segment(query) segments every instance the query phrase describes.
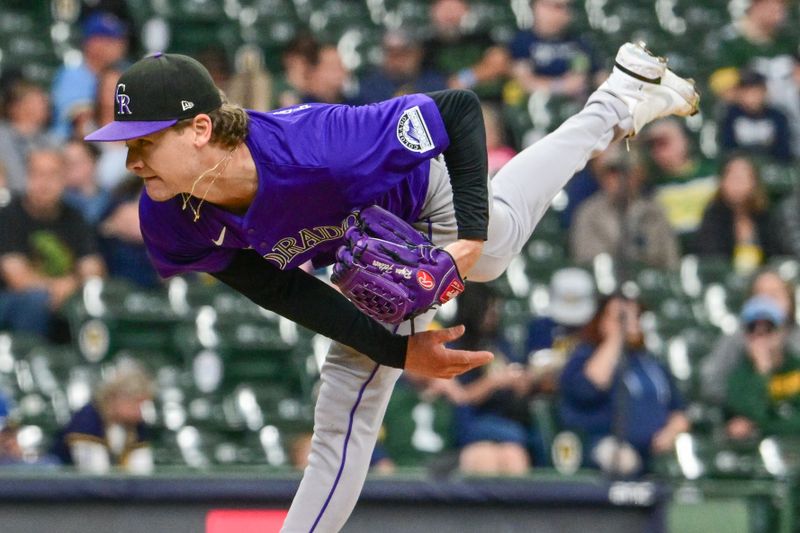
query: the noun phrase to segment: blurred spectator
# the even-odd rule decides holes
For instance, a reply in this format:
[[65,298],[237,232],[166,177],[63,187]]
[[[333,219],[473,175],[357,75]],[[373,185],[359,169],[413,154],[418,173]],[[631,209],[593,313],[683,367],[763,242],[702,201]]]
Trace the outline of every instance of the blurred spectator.
[[0,394],[0,467],[57,466],[60,462],[57,458],[49,454],[36,451],[23,449],[19,439],[20,427],[17,421],[8,416],[8,402],[2,394]]
[[767,198],[759,179],[758,170],[750,159],[742,155],[733,155],[722,165],[718,191],[704,212],[702,223],[696,235],[694,251],[701,256],[720,256],[730,258],[739,272],[750,272],[775,252],[767,207]]
[[81,472],[96,474],[108,473],[112,466],[134,474],[149,474],[153,472],[154,463],[144,411],[154,396],[154,385],[150,377],[141,366],[131,361],[123,360],[115,366],[99,386],[92,401],[76,412],[68,423],[57,435],[52,451],[64,464],[73,465]]
[[732,101],[738,80],[740,69],[751,68],[763,74],[767,80],[768,102],[776,106],[786,114],[793,131],[793,153],[800,156],[800,142],[797,122],[800,118],[800,100],[797,96],[800,65],[797,60],[798,37],[793,25],[789,23],[789,2],[785,0],[751,0],[742,17],[724,30],[718,48],[719,52],[718,65],[710,77],[709,84],[713,91],[725,101]]
[[713,162],[696,154],[695,147],[682,124],[676,120],[669,118],[652,123],[645,131],[643,137],[651,165],[648,171],[656,199],[662,206],[672,227],[685,244],[690,241],[689,236],[698,229],[706,206],[717,190],[716,168]]
[[517,153],[514,149],[507,145],[504,132],[502,119],[498,110],[493,104],[481,103],[484,122],[488,154],[488,162],[489,176],[492,177]]
[[651,197],[641,194],[646,175],[644,167],[633,158],[623,153],[621,148],[594,159],[592,167],[601,189],[577,208],[570,231],[570,247],[573,260],[582,264],[590,264],[597,255],[605,253],[615,256],[621,255],[625,260],[662,269],[676,269],[680,259],[678,242],[661,205]]
[[[129,0],[81,0],[80,4],[80,14],[78,20],[80,24],[95,13],[111,13],[122,21],[127,27],[133,29],[128,34],[129,50],[136,52],[139,48],[139,35],[136,26],[136,20],[131,13],[131,6]],[[67,1],[62,4],[69,4]]]
[[97,161],[100,155],[100,149],[95,145],[78,140],[69,140],[63,148],[65,181],[64,202],[80,212],[88,224],[95,226],[103,213],[107,209],[109,202],[109,193],[98,186],[96,171]]
[[382,42],[382,62],[380,68],[374,68],[363,75],[359,81],[359,90],[358,99],[360,103],[373,103],[401,95],[422,92],[428,92],[445,89],[447,85],[446,78],[442,73],[423,67],[423,53],[422,43],[415,39],[407,30],[390,30],[384,34]]
[[106,210],[101,216],[98,224],[99,240],[99,248],[108,270],[109,275],[116,278],[125,279],[142,288],[152,288],[160,286],[161,282],[147,254],[140,229],[138,204],[143,187],[142,180],[134,176],[129,176],[127,180],[120,184],[110,195]]
[[556,390],[560,371],[580,341],[581,330],[595,313],[596,303],[594,281],[591,275],[583,269],[572,267],[558,269],[552,276],[549,285],[549,301],[547,316],[538,317],[530,322],[526,341],[526,350],[530,363],[536,371],[548,374],[542,383],[542,387],[552,392]]
[[95,102],[98,90],[98,75],[104,70],[117,64],[124,59],[127,53],[127,41],[128,29],[122,21],[110,13],[94,12],[82,22],[82,40],[81,47],[83,59],[80,64],[73,66],[63,65],[55,75],[51,91],[54,113],[53,133],[59,138],[66,139],[72,135],[72,120],[77,108],[92,106]]
[[52,316],[80,286],[87,277],[103,275],[104,265],[98,255],[93,231],[78,212],[63,203],[64,180],[63,154],[52,149],[36,149],[29,154],[27,186],[24,195],[14,198],[11,203],[0,211],[0,328],[47,335],[50,327]]
[[390,475],[396,472],[397,466],[383,443],[380,437],[375,446],[370,461],[370,472],[374,474],[383,475]]
[[208,70],[215,85],[220,88],[226,91],[232,73],[226,50],[220,44],[213,43],[206,46],[194,54],[194,57]]
[[742,308],[741,321],[745,339],[744,350],[746,357],[740,357],[740,363],[733,371],[727,381],[727,390],[725,406],[729,418],[726,428],[727,435],[734,439],[745,439],[760,435],[796,435],[800,429],[800,356],[787,341],[789,333],[786,324],[786,316],[781,306],[766,296],[755,296],[748,300]]
[[283,73],[276,80],[274,106],[280,108],[296,105],[302,102],[302,96],[308,92],[308,85],[313,67],[318,61],[320,45],[309,32],[299,32],[287,45],[282,52]]
[[0,209],[8,205],[11,199],[12,193],[8,187],[8,183],[6,177],[6,172],[5,167],[1,161],[0,164]]
[[677,435],[689,429],[689,422],[683,411],[683,402],[670,374],[645,347],[639,317],[642,309],[637,302],[617,297],[611,297],[600,304],[598,311],[585,330],[585,342],[578,347],[562,373],[560,388],[562,396],[561,416],[564,426],[583,435],[591,464],[611,474],[629,476],[647,472],[651,457],[672,451]]
[[791,132],[787,118],[782,112],[766,103],[767,90],[765,77],[756,71],[742,71],[731,103],[726,107],[720,126],[720,147],[723,153],[734,151],[744,152],[752,156],[761,156],[764,160],[784,163],[791,160]]
[[303,98],[303,102],[316,102],[334,104],[348,104],[350,98],[346,95],[349,73],[343,63],[337,49],[334,45],[325,45],[320,48],[317,58],[317,62],[311,66],[306,92]]
[[582,104],[601,73],[601,67],[593,48],[584,37],[573,33],[570,28],[573,18],[574,1],[570,0],[532,0],[533,18],[532,29],[520,31],[509,45],[514,63],[512,73],[524,92],[529,94],[542,91],[558,95],[564,95]]
[[449,76],[448,87],[453,88],[473,89],[483,101],[490,100],[497,102],[501,100],[503,82],[510,72],[510,55],[505,45],[495,40],[487,29],[477,27],[474,22],[468,0],[436,0],[431,4],[430,17],[434,34],[424,42],[424,68]]
[[23,79],[19,79],[11,84],[5,96],[4,118],[0,123],[0,162],[5,166],[7,185],[12,191],[21,192],[25,189],[26,159],[32,149],[46,147],[51,144],[51,139],[46,130],[49,117],[49,99],[46,92],[39,86]]
[[0,466],[17,466],[26,464],[23,451],[18,442],[18,427],[14,424],[8,424],[4,421],[0,423]]
[[11,409],[11,403],[8,397],[0,390],[0,428],[5,426],[7,423]]
[[531,439],[531,418],[526,397],[535,385],[526,368],[526,360],[515,354],[503,336],[501,312],[503,301],[490,287],[482,284],[469,284],[458,301],[456,322],[465,325],[466,333],[459,341],[459,348],[472,350],[483,349],[491,351],[496,355],[492,366],[475,369],[457,378],[462,385],[461,391],[452,391],[446,395],[456,400],[459,405],[456,410],[456,437],[460,452],[459,464],[462,471],[470,473],[520,475],[526,473],[531,463],[527,448]]
[[[97,164],[97,181],[99,186],[108,191],[112,190],[128,177],[129,173],[126,167],[127,149],[125,142],[105,142],[97,144],[101,152]],[[121,74],[117,68],[109,68],[100,73],[98,81],[98,95],[94,110],[95,125],[88,130],[90,132],[114,120],[115,112],[115,100],[113,96],[116,90],[117,82]]]
[[[716,405],[721,405],[725,398],[727,382],[730,375],[734,368],[738,366],[744,358],[745,344],[745,339],[743,331],[737,331],[733,333],[722,336],[715,344],[709,355],[702,360],[700,368],[700,390],[704,400]],[[785,327],[788,332],[788,343],[792,346],[792,350],[800,352],[800,330],[795,321],[794,285],[783,279],[777,271],[769,269],[765,269],[754,275],[748,292],[749,296],[761,295],[767,297],[777,305],[786,318]]]
[[775,70],[775,74],[791,77],[793,67],[791,59],[796,52],[797,40],[787,23],[789,6],[787,0],[751,0],[740,18],[724,29],[719,47],[718,66],[710,78],[710,87],[718,95],[729,101],[738,80],[739,69],[753,66],[767,76],[766,70]]
[[236,56],[235,71],[227,85],[226,92],[229,102],[237,104],[245,108],[265,112],[272,108],[274,98],[272,77],[266,69],[262,51],[257,46],[245,45],[238,50]]
[[309,431],[309,432],[298,433],[290,438],[288,447],[290,464],[295,470],[302,471],[308,466],[308,460],[311,449],[311,444],[313,433]]

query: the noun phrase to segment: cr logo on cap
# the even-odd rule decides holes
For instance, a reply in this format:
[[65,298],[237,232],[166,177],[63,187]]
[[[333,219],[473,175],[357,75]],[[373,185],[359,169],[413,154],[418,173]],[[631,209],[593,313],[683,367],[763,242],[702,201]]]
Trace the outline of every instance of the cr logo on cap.
[[121,92],[126,90],[126,84],[118,84],[115,96],[117,102],[119,107],[117,114],[132,114],[129,108],[130,96]]

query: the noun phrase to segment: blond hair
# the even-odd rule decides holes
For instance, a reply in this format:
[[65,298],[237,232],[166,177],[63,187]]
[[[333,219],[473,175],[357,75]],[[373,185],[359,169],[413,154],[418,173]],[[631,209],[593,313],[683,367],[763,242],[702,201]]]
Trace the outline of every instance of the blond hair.
[[100,409],[104,412],[115,398],[121,397],[130,398],[152,398],[154,394],[154,384],[149,374],[138,362],[128,359],[123,359],[116,364],[99,386],[95,394],[95,398]]

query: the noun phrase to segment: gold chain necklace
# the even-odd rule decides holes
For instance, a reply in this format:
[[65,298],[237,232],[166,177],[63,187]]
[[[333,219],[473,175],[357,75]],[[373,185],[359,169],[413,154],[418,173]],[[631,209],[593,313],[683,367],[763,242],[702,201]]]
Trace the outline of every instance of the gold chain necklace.
[[[226,169],[233,156],[234,151],[238,148],[238,144],[226,154],[218,163],[198,176],[194,181],[191,189],[189,193],[180,193],[183,201],[182,210],[186,210],[187,206],[190,208],[193,214],[193,222],[197,222],[200,217],[200,210],[204,202],[209,191],[214,184],[216,180]],[[206,175],[218,169],[219,169],[204,192],[196,209],[190,201],[197,185]]]

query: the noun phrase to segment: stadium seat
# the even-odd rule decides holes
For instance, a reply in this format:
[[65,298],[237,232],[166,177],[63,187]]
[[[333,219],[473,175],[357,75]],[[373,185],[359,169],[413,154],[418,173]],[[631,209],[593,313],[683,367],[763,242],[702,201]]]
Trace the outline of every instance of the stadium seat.
[[759,165],[761,181],[764,186],[771,201],[774,205],[787,195],[792,193],[800,180],[800,173],[795,165],[786,165],[766,162]]
[[408,382],[401,380],[397,385],[388,406],[384,421],[384,428],[382,442],[392,460],[399,466],[420,466],[438,454],[453,447],[452,423],[453,419],[452,405],[440,398],[433,401],[428,401],[421,399],[417,390]]
[[634,277],[637,286],[640,292],[639,299],[646,307],[653,308],[657,307],[661,301],[670,298],[678,297],[682,295],[680,284],[680,280],[677,273],[669,271],[644,266],[636,269]]
[[532,280],[547,282],[555,271],[571,264],[566,255],[563,242],[550,242],[540,238],[534,233],[534,237],[526,244],[523,252],[525,255],[526,265],[525,269]]

